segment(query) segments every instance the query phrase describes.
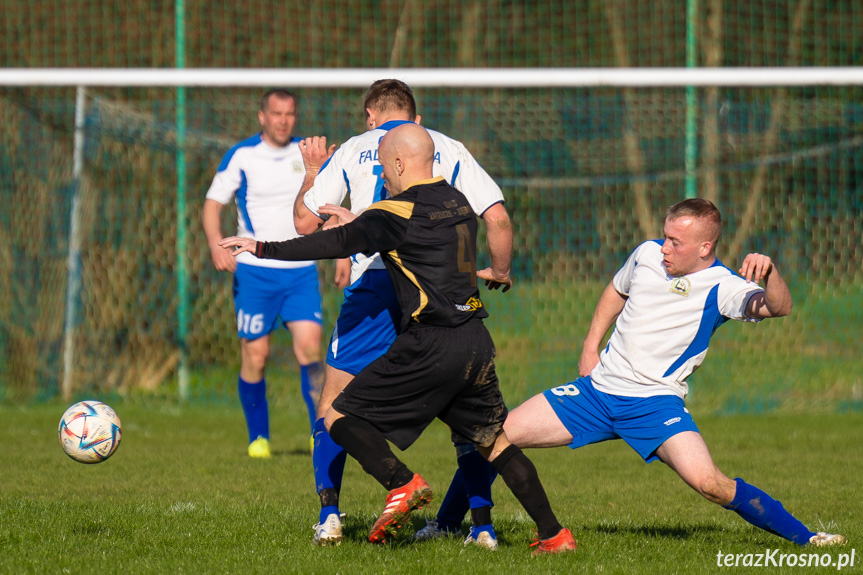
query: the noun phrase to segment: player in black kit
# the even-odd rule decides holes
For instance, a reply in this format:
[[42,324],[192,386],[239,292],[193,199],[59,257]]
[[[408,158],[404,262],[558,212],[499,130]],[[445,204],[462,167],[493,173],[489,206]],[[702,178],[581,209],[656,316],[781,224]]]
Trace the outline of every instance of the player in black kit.
[[[382,254],[402,309],[401,333],[386,353],[361,371],[336,399],[324,419],[332,438],[360,463],[363,469],[390,491],[384,511],[373,526],[369,538],[373,543],[383,543],[399,531],[412,511],[431,501],[432,491],[424,479],[407,468],[392,452],[386,439],[404,451],[436,417],[450,426],[455,440],[471,442],[488,459],[536,523],[539,539],[535,554],[557,553],[577,548],[571,532],[558,523],[532,462],[515,446],[509,443],[502,427],[507,414],[494,368],[495,346],[481,319],[488,316],[479,295],[475,260],[477,219],[465,196],[440,178],[432,178],[434,144],[425,129],[416,124],[405,124],[389,131],[380,142],[379,157],[390,198],[374,204],[350,223],[334,229],[284,242],[259,242],[246,238],[228,238],[219,243],[225,248],[236,246],[235,255],[247,250],[262,258],[301,260],[347,257],[357,252]],[[321,209],[348,221],[352,216],[344,209],[334,206]]]

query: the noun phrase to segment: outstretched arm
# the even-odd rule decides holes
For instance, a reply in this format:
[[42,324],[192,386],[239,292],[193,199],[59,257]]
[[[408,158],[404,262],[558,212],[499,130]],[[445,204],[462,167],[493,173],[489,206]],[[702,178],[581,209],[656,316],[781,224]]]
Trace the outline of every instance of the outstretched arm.
[[600,346],[605,335],[614,323],[621,312],[628,298],[617,291],[611,281],[601,295],[596,307],[584,344],[578,366],[580,376],[587,376],[599,362]]
[[495,290],[502,287],[502,292],[507,292],[512,285],[511,272],[511,265],[513,241],[513,231],[511,221],[503,203],[497,203],[484,212],[482,217],[486,224],[486,231],[491,261],[491,267],[477,271],[477,277],[484,280],[487,287]]
[[764,291],[755,293],[748,301],[746,305],[746,315],[753,319],[762,319],[786,316],[790,314],[793,305],[790,291],[787,284],[778,272],[770,257],[756,253],[749,253],[744,260],[738,273],[748,282],[753,281],[757,284],[763,280]]
[[304,201],[305,194],[313,187],[315,179],[321,168],[328,158],[334,153],[335,145],[327,146],[326,137],[311,137],[298,142],[303,159],[306,172],[302,186],[296,198],[294,206],[294,222],[297,232],[303,235],[311,234],[323,225],[324,221],[305,206]]
[[400,217],[380,210],[366,211],[355,220],[342,226],[289,240],[274,242],[256,242],[248,238],[231,237],[220,241],[218,245],[225,249],[236,248],[231,254],[235,256],[243,252],[249,252],[260,258],[296,261],[344,258],[357,253],[369,253],[388,251],[400,245],[406,232],[409,219]]
[[341,258],[366,250],[366,237],[362,230],[353,226],[344,226],[320,233],[279,242],[259,242],[249,238],[231,237],[222,240],[217,244],[224,249],[235,248],[231,255],[236,256],[244,252],[248,252],[262,259],[274,259],[290,261],[318,260],[322,259]]

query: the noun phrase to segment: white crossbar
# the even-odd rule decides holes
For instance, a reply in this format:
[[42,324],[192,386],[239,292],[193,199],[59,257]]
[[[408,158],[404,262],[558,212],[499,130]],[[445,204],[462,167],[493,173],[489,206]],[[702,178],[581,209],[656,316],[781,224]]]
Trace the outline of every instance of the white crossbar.
[[179,69],[49,68],[0,68],[0,86],[75,86],[248,87],[289,86],[293,88],[365,88],[375,80],[383,78],[399,78],[413,87],[509,88],[552,87],[595,87],[602,86],[635,87],[736,86],[743,87],[776,86],[863,85],[863,67],[827,67],[789,68],[766,68],[461,68],[385,68],[215,69]]

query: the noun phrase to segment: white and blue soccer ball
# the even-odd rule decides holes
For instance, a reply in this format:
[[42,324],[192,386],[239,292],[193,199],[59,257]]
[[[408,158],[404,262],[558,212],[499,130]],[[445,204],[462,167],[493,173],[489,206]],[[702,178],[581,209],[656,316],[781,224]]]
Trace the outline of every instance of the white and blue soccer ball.
[[68,408],[61,418],[58,429],[58,435],[62,448],[67,455],[76,461],[88,464],[98,463],[110,457],[116,450],[120,443],[122,435],[121,422],[115,411],[109,406],[98,401],[89,400],[76,403]]

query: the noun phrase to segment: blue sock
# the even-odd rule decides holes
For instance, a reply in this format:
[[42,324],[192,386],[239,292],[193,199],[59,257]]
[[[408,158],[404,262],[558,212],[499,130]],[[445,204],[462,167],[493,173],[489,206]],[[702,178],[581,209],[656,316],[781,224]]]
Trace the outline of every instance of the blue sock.
[[469,509],[469,504],[467,492],[461,469],[458,469],[455,473],[450,485],[442,501],[438,512],[436,518],[439,528],[445,530],[454,530],[460,528],[462,522]]
[[476,449],[471,443],[466,446],[459,444],[456,448],[458,456],[458,465],[461,470],[470,509],[475,509],[483,507],[493,507],[490,478],[493,471],[491,465]]
[[[325,489],[333,489],[340,491],[347,454],[343,448],[334,442],[324,426],[324,419],[320,418],[314,423],[313,430],[314,441],[313,460],[316,489],[318,493]],[[331,513],[339,513],[338,506],[324,506],[321,511],[321,522]],[[324,507],[329,511],[324,516]]]
[[323,372],[321,364],[317,362],[304,366],[300,366],[301,388],[301,393],[307,408],[309,418],[310,430],[314,433],[314,425],[316,417],[316,405],[315,398],[319,397],[322,388]]
[[491,484],[497,474],[485,458],[478,452],[473,444],[460,444],[455,445],[459,467],[442,502],[436,519],[440,528],[447,530],[458,529],[468,510],[494,506],[491,496]]
[[744,480],[736,478],[737,487],[734,500],[724,508],[734,511],[744,519],[753,525],[800,545],[806,545],[814,533],[784,509],[783,505],[758,488],[748,484]]
[[238,394],[244,411],[249,437],[250,444],[259,437],[263,437],[269,439],[269,429],[268,406],[266,396],[266,384],[265,379],[261,379],[260,382],[254,383],[245,382],[242,378],[238,378]]
[[473,526],[471,529],[473,534],[477,535],[481,532],[485,531],[489,533],[492,538],[497,539],[495,531],[492,524],[485,524],[487,525]]
[[327,517],[331,514],[335,514],[339,515],[340,513],[338,506],[323,506],[320,511],[319,519],[319,523],[322,524],[326,521]]

